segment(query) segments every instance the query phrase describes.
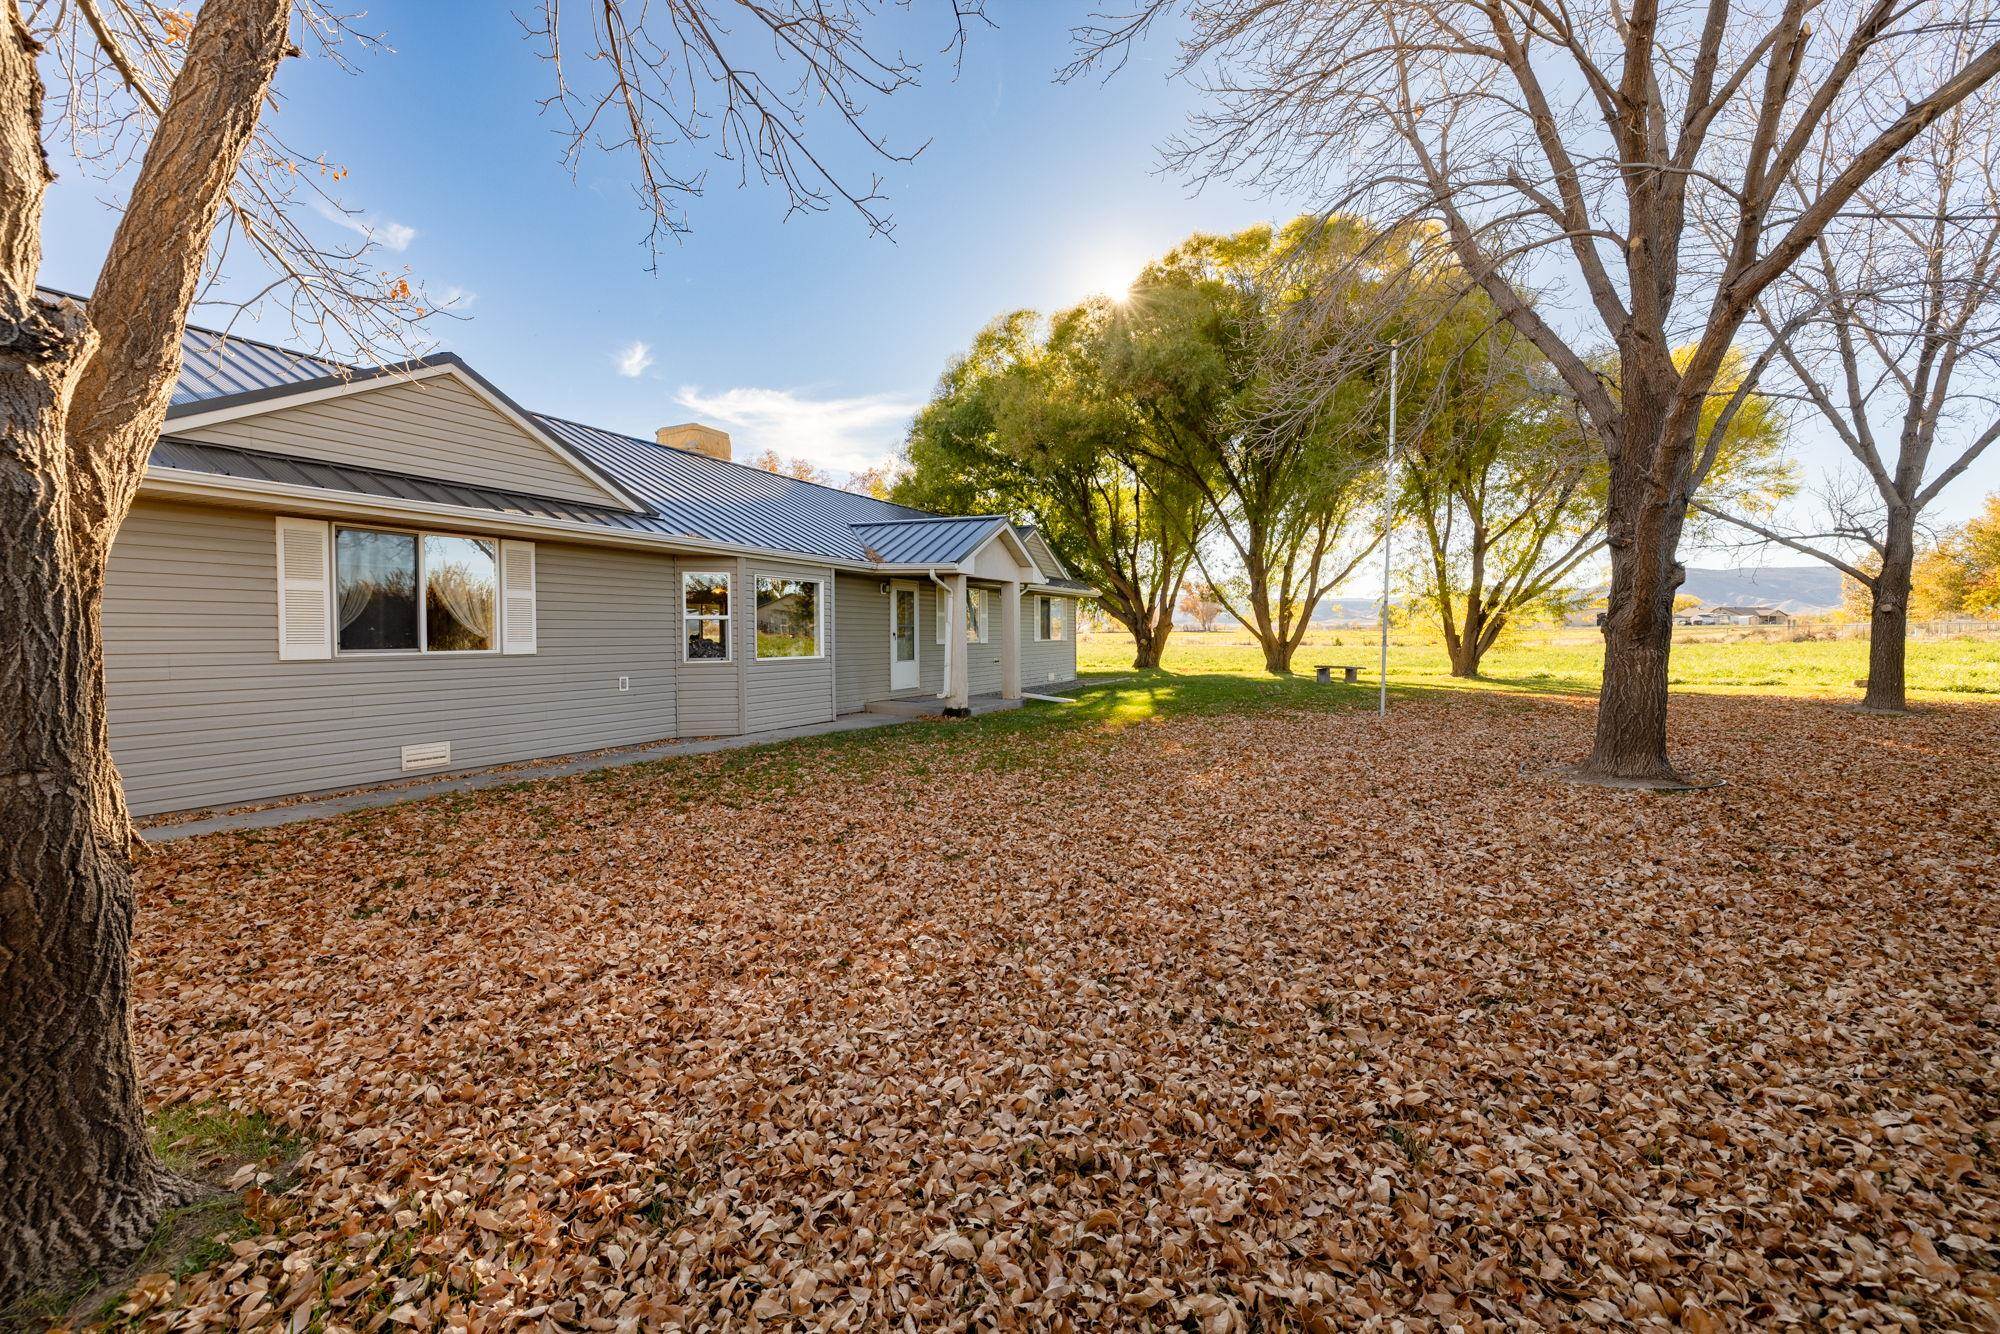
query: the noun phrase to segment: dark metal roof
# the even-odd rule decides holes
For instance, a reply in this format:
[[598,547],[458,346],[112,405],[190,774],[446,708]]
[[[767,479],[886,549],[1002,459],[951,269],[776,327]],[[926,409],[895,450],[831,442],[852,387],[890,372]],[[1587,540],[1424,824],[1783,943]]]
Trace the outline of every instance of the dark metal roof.
[[[589,524],[617,530],[710,541],[891,566],[951,564],[964,557],[1006,520],[994,517],[902,519],[885,523],[842,524],[832,511],[842,499],[897,510],[883,502],[639,441],[629,444],[675,457],[654,462],[663,476],[674,478],[682,459],[696,465],[683,470],[698,477],[712,464],[754,475],[735,481],[739,495],[719,494],[719,503],[710,509],[680,502],[647,515],[446,480],[170,437],[160,439],[149,458],[151,466],[337,491],[372,497],[474,508],[527,517]],[[797,542],[772,541],[772,531],[789,522]],[[813,527],[798,527],[796,513],[787,520],[787,506],[812,516]],[[768,504],[741,503],[744,496],[761,496]],[[805,486],[820,494],[801,494]]]
[[174,407],[258,391],[287,387],[340,374],[351,369],[339,363],[210,330],[190,327],[184,337],[181,373],[170,404]]
[[932,517],[852,524],[854,534],[874,560],[890,564],[951,564],[966,558],[994,533],[1007,525],[1006,518],[997,516],[974,516],[966,517]]
[[353,493],[381,498],[470,507],[530,517],[592,524],[635,531],[674,534],[672,527],[654,516],[427,477],[258,451],[167,436],[158,441],[148,460],[151,466]]
[[721,542],[778,549],[831,558],[889,564],[950,563],[957,555],[928,556],[917,559],[884,553],[863,531],[913,521],[923,524],[978,522],[988,528],[1004,519],[946,520],[908,507],[554,417],[541,416],[537,419],[568,446],[614,477],[678,531]]

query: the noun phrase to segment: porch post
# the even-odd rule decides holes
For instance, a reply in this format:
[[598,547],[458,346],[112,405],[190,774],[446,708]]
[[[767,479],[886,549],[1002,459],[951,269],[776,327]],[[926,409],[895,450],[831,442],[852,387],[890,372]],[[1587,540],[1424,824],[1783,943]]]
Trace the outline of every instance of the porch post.
[[970,704],[969,665],[969,650],[967,642],[967,599],[968,577],[962,573],[949,575],[952,603],[950,608],[947,633],[950,637],[948,652],[950,671],[948,708],[967,709]]
[[1022,697],[1021,652],[1021,622],[1020,611],[1022,584],[1016,580],[1006,582],[1001,591],[1001,612],[999,630],[1001,637],[1001,694],[1003,699],[1014,700]]

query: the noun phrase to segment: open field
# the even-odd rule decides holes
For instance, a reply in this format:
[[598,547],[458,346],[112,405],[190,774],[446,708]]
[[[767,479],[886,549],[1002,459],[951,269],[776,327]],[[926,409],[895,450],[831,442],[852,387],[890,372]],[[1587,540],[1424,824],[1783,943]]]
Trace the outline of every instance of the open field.
[[965,724],[929,723],[518,785],[293,827],[168,844],[142,860],[135,1029],[151,1099],[266,1114],[306,1144],[288,1192],[253,1198],[225,1258],[140,1285],[124,1318],[153,1327],[427,1328],[508,1323],[607,1328],[1331,1328],[1389,1315],[1414,1328],[1510,1323],[1983,1327],[2000,1301],[2000,1126],[1995,1126],[2000,707],[1960,703],[1889,721],[1806,701],[1696,696],[1675,712],[1682,757],[1731,785],[1674,798],[1566,787],[1539,775],[1585,746],[1590,710],[1577,699],[1409,690],[1385,730],[1353,692],[1224,676],[1160,676]]
[[[1684,632],[1671,661],[1675,686],[1708,691],[1859,697],[1856,681],[1865,675],[1868,645],[1861,639],[1789,642],[1729,641],[1716,631]],[[1487,656],[1481,683],[1452,679],[1442,642],[1425,632],[1402,630],[1392,634],[1390,673],[1392,683],[1447,687],[1479,686],[1508,690],[1595,692],[1601,667],[1602,639],[1594,630],[1530,632],[1505,640]],[[2000,696],[2000,633],[1991,637],[1912,641],[1909,647],[1909,687],[1915,700]],[[1178,632],[1170,639],[1164,666],[1169,673],[1263,674],[1261,654],[1245,631]],[[1369,682],[1377,675],[1377,640],[1373,630],[1312,631],[1294,664],[1304,674],[1319,662],[1359,664]],[[1088,673],[1130,669],[1130,640],[1119,633],[1086,634],[1079,642],[1079,669]]]

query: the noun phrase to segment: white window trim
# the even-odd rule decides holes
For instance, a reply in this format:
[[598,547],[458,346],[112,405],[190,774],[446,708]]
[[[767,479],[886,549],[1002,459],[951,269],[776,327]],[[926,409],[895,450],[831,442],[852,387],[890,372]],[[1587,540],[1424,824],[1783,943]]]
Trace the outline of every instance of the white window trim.
[[[502,539],[463,532],[369,524],[335,522],[331,523],[328,547],[329,577],[329,636],[333,658],[368,660],[399,658],[431,658],[451,660],[503,655],[505,595]],[[340,595],[338,538],[342,531],[376,532],[410,535],[416,539],[417,623],[418,647],[414,649],[347,650],[340,647],[339,605]],[[424,566],[424,537],[444,537],[491,543],[494,549],[495,577],[493,642],[484,650],[429,650],[427,643],[427,607],[428,589]]]
[[[752,577],[752,629],[751,656],[753,661],[778,664],[823,661],[827,656],[825,598],[827,583],[823,576],[797,576],[779,573],[754,573]],[[757,599],[762,583],[778,581],[815,585],[814,607],[815,613],[814,641],[817,652],[810,655],[779,656],[766,658],[758,654]]]
[[[731,665],[734,661],[734,647],[733,624],[736,601],[734,595],[733,572],[713,569],[684,570],[681,574],[681,616],[676,632],[680,640],[683,664],[697,667]],[[723,641],[726,652],[723,658],[695,658],[689,655],[685,622],[689,619],[711,620],[723,622]],[[690,613],[687,608],[687,581],[692,578],[717,578],[724,582],[728,611],[722,614]]]

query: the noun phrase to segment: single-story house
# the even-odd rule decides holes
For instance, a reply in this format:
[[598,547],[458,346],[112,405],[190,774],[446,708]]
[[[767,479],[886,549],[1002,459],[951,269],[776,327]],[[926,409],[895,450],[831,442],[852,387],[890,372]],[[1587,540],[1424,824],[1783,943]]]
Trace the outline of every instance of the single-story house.
[[1720,605],[1701,609],[1702,613],[1712,618],[1708,624],[1743,625],[1786,625],[1792,620],[1788,613],[1779,608],[1766,605],[1751,605],[1739,606]]
[[998,515],[937,515],[730,462],[727,435],[698,423],[662,429],[652,441],[526,410],[453,354],[363,369],[199,329],[189,333],[173,408],[113,551],[103,615],[112,747],[136,815],[204,808],[673,738],[750,734],[827,721],[883,700],[933,697],[950,708],[1074,678],[1077,600],[1095,592],[1070,576],[1038,532]]

